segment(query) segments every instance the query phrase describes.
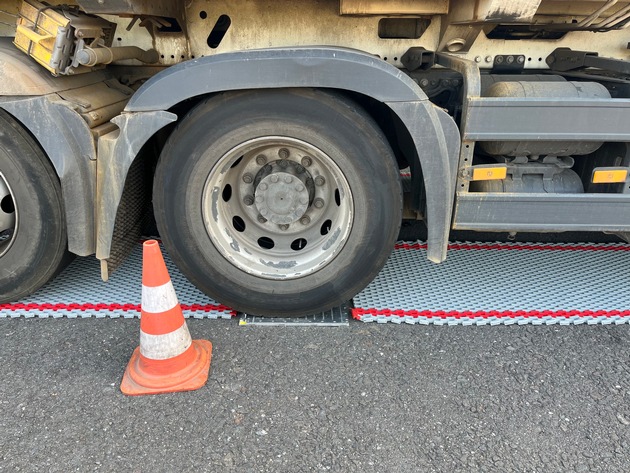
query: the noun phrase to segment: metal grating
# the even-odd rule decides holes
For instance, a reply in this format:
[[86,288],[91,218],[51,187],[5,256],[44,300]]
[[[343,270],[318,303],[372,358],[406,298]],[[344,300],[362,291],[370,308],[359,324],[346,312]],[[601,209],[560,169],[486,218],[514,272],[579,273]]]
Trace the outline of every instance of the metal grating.
[[244,313],[240,313],[239,326],[252,325],[279,326],[348,326],[350,309],[347,303],[327,311],[317,314],[301,317],[284,318],[274,317],[264,317],[249,315]]
[[353,317],[365,321],[450,325],[525,324],[630,323],[630,244],[598,244],[450,243],[447,261],[439,265],[426,261],[426,245],[420,241],[414,244],[399,243],[382,271],[366,289],[354,298]]
[[[107,284],[100,279],[100,262],[94,258],[78,258],[55,279],[33,295],[17,303],[0,305],[0,317],[93,317],[128,318],[139,317],[140,313],[142,270],[142,246],[137,244],[125,262],[111,276]],[[180,302],[185,317],[218,319],[216,318],[231,318],[236,312],[210,299],[190,283],[177,269],[165,250],[162,248],[164,259]]]

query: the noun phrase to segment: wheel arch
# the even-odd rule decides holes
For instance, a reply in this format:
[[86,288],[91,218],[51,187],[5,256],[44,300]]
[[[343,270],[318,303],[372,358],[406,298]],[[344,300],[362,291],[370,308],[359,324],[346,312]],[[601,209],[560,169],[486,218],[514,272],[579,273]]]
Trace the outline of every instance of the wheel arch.
[[[158,73],[141,86],[128,103],[122,115],[115,120],[121,131],[109,148],[108,165],[103,171],[111,175],[99,175],[99,187],[106,194],[98,196],[98,204],[103,211],[98,216],[97,257],[103,261],[109,257],[116,210],[122,193],[122,182],[141,145],[163,127],[178,118],[171,111],[188,101],[196,101],[212,93],[240,90],[291,88],[335,89],[357,94],[386,105],[403,124],[414,144],[426,191],[429,238],[428,258],[436,263],[445,259],[454,195],[456,161],[459,151],[459,132],[455,123],[444,111],[431,103],[418,85],[402,71],[372,55],[356,50],[333,47],[316,47],[312,48],[278,48],[227,53],[187,61]],[[147,129],[145,121],[153,122]],[[134,140],[137,146],[128,146]]]
[[93,198],[95,187],[95,174],[96,152],[93,139],[87,124],[72,110],[48,96],[18,98],[0,102],[0,108],[10,115],[23,129],[29,133],[51,163],[59,179],[62,191],[64,212],[68,238],[68,250],[72,253],[83,256],[93,254],[95,250],[94,215]]

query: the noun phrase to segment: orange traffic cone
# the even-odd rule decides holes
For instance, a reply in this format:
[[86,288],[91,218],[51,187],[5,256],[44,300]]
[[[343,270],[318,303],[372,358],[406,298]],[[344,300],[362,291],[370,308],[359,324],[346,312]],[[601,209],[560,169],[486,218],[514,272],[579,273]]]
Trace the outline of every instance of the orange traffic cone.
[[121,382],[121,391],[127,395],[142,395],[196,390],[206,384],[211,361],[212,343],[206,340],[192,340],[173,287],[157,241],[150,240],[143,243],[143,278],[140,329],[140,345],[133,353]]

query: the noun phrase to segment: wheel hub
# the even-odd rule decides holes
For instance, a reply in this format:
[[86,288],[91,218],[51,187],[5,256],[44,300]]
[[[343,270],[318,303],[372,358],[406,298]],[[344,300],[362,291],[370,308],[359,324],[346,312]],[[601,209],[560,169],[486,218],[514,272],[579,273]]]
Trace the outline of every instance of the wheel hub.
[[308,190],[302,181],[298,178],[286,172],[274,172],[261,180],[257,187],[255,195],[255,200],[256,206],[260,214],[268,220],[276,224],[291,224],[299,220],[305,213],[308,207],[309,201],[309,194]]
[[308,142],[294,138],[279,136],[267,136],[250,140],[236,146],[219,159],[206,181],[203,197],[203,217],[208,234],[218,250],[233,264],[244,271],[268,279],[286,280],[300,278],[321,269],[335,258],[347,241],[353,219],[353,207],[352,194],[345,176],[330,156]]

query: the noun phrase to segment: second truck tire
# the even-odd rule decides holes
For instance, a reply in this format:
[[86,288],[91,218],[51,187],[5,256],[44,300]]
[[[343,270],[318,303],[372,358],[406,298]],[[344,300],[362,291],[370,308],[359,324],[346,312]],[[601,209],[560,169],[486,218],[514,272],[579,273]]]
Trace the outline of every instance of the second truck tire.
[[32,293],[52,278],[71,259],[67,249],[67,240],[60,184],[52,166],[38,145],[16,120],[4,111],[0,111],[0,303],[17,300]]

